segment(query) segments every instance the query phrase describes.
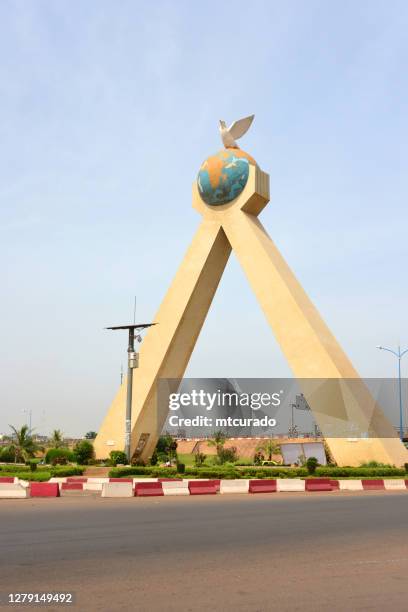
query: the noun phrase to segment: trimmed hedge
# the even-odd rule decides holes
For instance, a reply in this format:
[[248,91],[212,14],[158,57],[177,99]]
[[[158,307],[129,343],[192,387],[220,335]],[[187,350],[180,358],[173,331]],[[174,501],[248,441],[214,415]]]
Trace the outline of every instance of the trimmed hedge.
[[[277,470],[266,468],[255,468],[257,467],[239,469],[232,467],[225,468],[221,467],[208,468],[186,467],[184,475],[185,478],[222,479],[257,478],[291,478],[307,477],[307,470],[304,468],[296,468],[289,470]],[[176,468],[158,468],[154,466],[142,467],[144,466],[132,466],[134,467],[114,468],[109,472],[109,477],[115,477],[119,478],[133,476],[160,477],[176,477],[178,474]]]
[[[3,472],[13,473],[15,472],[19,472],[27,470],[28,472],[29,468],[30,467],[24,464],[8,464],[6,465],[0,465],[0,474],[3,475]],[[40,471],[45,469],[38,465],[37,470]]]
[[31,471],[29,466],[18,466],[6,466],[13,469],[0,469],[0,475],[5,477],[9,476],[31,481],[46,481],[53,477],[79,476],[83,474],[85,468],[83,467],[70,466],[56,467],[40,467],[34,472]]
[[38,472],[27,471],[25,472],[9,472],[11,473],[2,472],[2,476],[8,477],[6,476],[14,477],[18,478],[22,480],[40,482],[48,481],[51,477],[51,472],[42,472],[38,473]]
[[[277,478],[304,478],[309,477],[307,469],[303,467],[295,468],[273,468],[243,467],[239,469],[235,467],[224,468],[220,467],[208,468],[186,467],[184,477],[189,478],[218,479],[234,479],[245,478],[254,479]],[[350,467],[317,467],[315,477],[348,478],[379,478],[398,477],[403,478],[406,474],[404,469],[392,467],[376,468]],[[175,468],[158,468],[154,466],[132,466],[134,467],[116,468],[110,470],[109,477],[116,477],[143,476],[150,477],[174,477],[178,475]]]
[[52,476],[57,477],[76,476],[80,476],[84,473],[85,467],[79,466],[60,466],[62,467],[55,466],[57,467],[48,468]]
[[176,468],[162,468],[154,466],[133,466],[129,467],[117,468],[112,468],[109,472],[109,477],[114,477],[118,478],[132,476],[160,477],[177,477],[177,472]]
[[388,467],[367,468],[363,467],[332,467],[322,466],[317,468],[315,474],[316,476],[337,478],[352,477],[358,478],[373,477],[384,478],[391,477],[398,477],[402,478],[407,475],[404,468]]

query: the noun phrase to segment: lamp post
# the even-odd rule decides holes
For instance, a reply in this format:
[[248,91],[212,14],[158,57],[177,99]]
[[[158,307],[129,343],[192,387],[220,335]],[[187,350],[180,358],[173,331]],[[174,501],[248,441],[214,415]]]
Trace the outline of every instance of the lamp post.
[[23,409],[21,413],[28,414],[29,420],[29,431],[31,436],[32,424],[32,409]]
[[127,386],[126,406],[125,427],[125,453],[130,464],[131,458],[131,428],[132,406],[133,384],[133,369],[139,367],[139,354],[135,351],[134,344],[136,331],[136,339],[141,342],[140,332],[149,327],[156,324],[154,323],[147,324],[134,324],[128,325],[107,327],[108,330],[128,330],[128,363]]
[[400,421],[400,438],[403,442],[403,420],[402,399],[401,373],[401,360],[404,355],[408,352],[408,348],[402,351],[400,346],[398,346],[398,351],[394,351],[394,350],[380,345],[376,345],[379,350],[384,350],[389,352],[396,356],[398,360],[398,377],[399,399]]

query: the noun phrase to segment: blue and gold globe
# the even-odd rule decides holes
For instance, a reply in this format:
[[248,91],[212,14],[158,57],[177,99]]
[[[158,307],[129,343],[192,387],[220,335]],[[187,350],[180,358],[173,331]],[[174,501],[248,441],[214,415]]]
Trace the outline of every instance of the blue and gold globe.
[[240,195],[245,187],[249,174],[249,164],[257,165],[255,160],[245,152],[240,149],[232,148],[222,150],[206,159],[201,166],[197,178],[198,190],[201,197],[206,204],[213,206],[223,205],[229,203]]

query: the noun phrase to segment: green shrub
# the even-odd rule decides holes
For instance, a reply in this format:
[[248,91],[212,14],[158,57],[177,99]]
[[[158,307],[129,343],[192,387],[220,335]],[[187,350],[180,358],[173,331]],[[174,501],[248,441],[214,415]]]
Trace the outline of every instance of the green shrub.
[[117,450],[112,450],[109,456],[111,465],[115,466],[115,468],[117,464],[122,464],[127,465],[128,463],[127,457],[125,452]]
[[156,454],[158,463],[164,463],[168,461],[169,460],[169,456],[167,453],[160,451]]
[[158,461],[158,456],[156,450],[155,450],[152,455],[150,459],[150,465],[153,466],[157,465]]
[[319,465],[318,461],[316,457],[309,457],[306,462],[307,472],[308,470],[309,475],[313,475],[316,471],[318,465]]
[[408,473],[408,463],[404,463],[404,468],[406,473]]
[[194,462],[196,467],[200,467],[204,465],[206,459],[206,455],[204,453],[198,452],[194,454]]
[[37,466],[38,460],[34,459],[26,462],[29,467],[31,472],[35,472],[37,470]]
[[237,466],[253,466],[254,462],[250,459],[245,459],[242,458],[238,459],[233,463]]
[[22,480],[39,482],[48,481],[51,477],[51,472],[33,472],[26,470],[28,471],[14,472],[2,472],[2,476],[8,476],[18,478]]
[[[246,478],[252,479],[299,478],[305,478],[309,476],[308,470],[304,467],[293,468],[275,467],[247,467],[227,466],[201,467],[185,466],[185,478],[233,479]],[[314,475],[319,477],[342,478],[362,478],[405,477],[405,471],[401,468],[383,468],[341,467],[318,466]],[[110,477],[148,476],[153,477],[173,477],[177,476],[176,468],[170,468],[151,466],[147,467],[139,466],[113,468],[109,473]]]
[[228,448],[222,447],[217,450],[217,457],[218,463],[222,465],[226,463],[234,463],[237,459],[238,456],[236,447],[232,447]]
[[58,466],[51,468],[51,475],[54,477],[77,476],[83,475],[85,468],[78,466],[73,466],[61,467]]
[[93,444],[87,440],[81,440],[75,445],[74,452],[78,463],[82,465],[87,465],[90,460],[94,459],[95,454],[94,451]]
[[[29,466],[25,464],[8,464],[6,465],[0,465],[0,473],[3,477],[4,472],[10,473],[23,472],[28,472],[29,470]],[[42,471],[49,472],[50,468],[46,466],[39,466],[38,464],[37,471],[38,472]]]
[[379,467],[375,468],[361,467],[341,467],[319,466],[315,471],[316,476],[338,478],[345,478],[349,477],[354,478],[368,478],[372,477],[376,478],[389,477],[404,477],[406,471],[402,468],[390,467]]
[[75,461],[76,457],[74,453],[67,448],[52,448],[47,451],[45,458],[45,462],[54,466],[59,465],[65,465],[69,462]]
[[10,463],[14,463],[15,459],[15,447],[12,445],[4,447],[3,447],[0,452],[0,460],[1,462]]
[[395,467],[395,466],[388,464],[381,463],[373,460],[368,462],[364,462],[360,464],[360,467],[367,468],[391,468]]
[[264,459],[264,456],[262,452],[260,451],[258,451],[254,454],[253,459],[253,463],[256,465],[261,465]]
[[177,466],[177,473],[179,474],[183,474],[185,473],[185,469],[186,467],[184,463],[179,463],[178,461]]
[[113,477],[117,478],[135,476],[158,477],[177,477],[177,472],[175,468],[170,468],[151,466],[130,466],[132,467],[114,468],[109,471],[109,477]]

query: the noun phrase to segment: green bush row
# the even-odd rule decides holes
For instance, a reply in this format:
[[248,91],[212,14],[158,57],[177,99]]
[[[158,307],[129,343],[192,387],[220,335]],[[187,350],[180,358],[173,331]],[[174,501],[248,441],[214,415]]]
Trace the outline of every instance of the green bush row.
[[322,466],[317,468],[315,474],[316,476],[337,478],[350,477],[379,477],[377,478],[398,476],[402,478],[406,475],[405,469],[393,467],[379,467],[375,468],[357,467],[332,467]]
[[[288,478],[303,477],[307,476],[307,470],[304,468],[295,468],[291,470],[277,470],[266,468],[255,468],[257,467],[239,469],[232,467],[216,467],[210,468],[186,467],[183,476],[186,478],[234,479],[245,478]],[[111,469],[109,473],[109,477],[128,477],[132,476],[161,477],[175,477],[180,476],[175,468],[132,466],[133,467],[115,468]]]
[[51,477],[51,472],[46,472],[46,471],[38,473],[38,472],[27,471],[25,472],[18,472],[2,473],[2,477],[14,477],[18,478],[22,480],[39,482],[48,481]]
[[[7,464],[5,465],[0,465],[0,475],[3,475],[3,472],[11,473],[25,471],[29,471],[31,466],[27,465],[17,464],[18,465],[12,464]],[[39,466],[38,464],[36,472],[40,472],[49,471],[49,467],[43,466]]]
[[83,474],[84,468],[82,467],[73,467],[51,468],[40,470],[33,472],[30,470],[29,466],[19,466],[20,470],[1,470],[1,477],[16,477],[24,480],[35,481],[47,481],[52,477],[56,477],[79,476]]
[[[242,467],[238,469],[234,467],[218,467],[210,468],[186,467],[183,477],[188,478],[232,479],[247,478],[260,479],[269,478],[304,478],[309,476],[307,469],[302,467],[296,468],[270,468]],[[314,475],[318,477],[345,478],[400,477],[404,477],[406,474],[404,469],[392,467],[374,468],[354,467],[318,467]],[[115,468],[109,471],[109,477],[124,477],[135,476],[158,477],[177,477],[178,475],[175,468],[160,468],[154,467],[132,466],[134,467]]]
[[162,468],[154,466],[150,466],[146,467],[142,466],[132,466],[130,467],[116,468],[112,468],[109,472],[109,477],[115,477],[117,478],[133,476],[159,477],[176,477],[178,476],[176,468]]

